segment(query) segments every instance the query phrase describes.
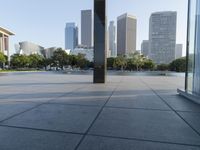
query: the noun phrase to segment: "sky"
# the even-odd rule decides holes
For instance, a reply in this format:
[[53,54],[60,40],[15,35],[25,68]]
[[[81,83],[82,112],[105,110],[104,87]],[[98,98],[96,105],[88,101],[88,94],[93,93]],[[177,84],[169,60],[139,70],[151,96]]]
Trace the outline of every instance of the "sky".
[[[8,29],[14,32],[16,35],[10,38],[10,47],[11,53],[15,52],[14,44],[16,44],[22,41],[29,41],[40,45],[46,48],[55,46],[64,48],[64,30],[66,22],[74,22],[78,25],[80,31],[81,10],[88,9],[93,9],[93,0],[0,0],[1,7],[0,20],[0,26]],[[107,0],[107,14],[108,22],[114,20],[116,26],[116,21],[118,16],[127,12],[132,15],[137,16],[137,50],[141,50],[141,44],[142,40],[147,40],[149,31],[149,18],[151,13],[159,11],[177,11],[177,43],[183,44],[184,48],[183,55],[185,55],[186,32],[187,22],[187,0]]]

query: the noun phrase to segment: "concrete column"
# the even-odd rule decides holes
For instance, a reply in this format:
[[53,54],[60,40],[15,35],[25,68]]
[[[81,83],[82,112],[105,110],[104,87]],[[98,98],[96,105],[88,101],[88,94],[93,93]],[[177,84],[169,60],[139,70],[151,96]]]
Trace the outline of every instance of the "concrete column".
[[94,0],[94,77],[93,82],[96,83],[105,83],[106,81],[106,42],[107,44],[106,39],[106,0]]
[[0,39],[0,52],[3,52],[3,47],[2,43],[3,41],[1,36]]
[[9,38],[8,36],[6,42],[7,40],[7,53],[8,61],[8,65],[10,65],[10,57],[9,44]]
[[5,40],[4,37],[5,39],[5,35],[3,33],[2,36],[2,52],[4,55],[5,49],[5,44],[4,40]]

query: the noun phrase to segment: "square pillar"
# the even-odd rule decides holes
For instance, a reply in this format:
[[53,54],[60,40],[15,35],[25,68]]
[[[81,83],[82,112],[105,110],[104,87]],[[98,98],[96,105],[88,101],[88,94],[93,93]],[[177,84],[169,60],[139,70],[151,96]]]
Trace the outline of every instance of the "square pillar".
[[4,55],[5,51],[5,36],[6,35],[2,34],[2,52]]
[[106,20],[106,0],[94,0],[94,71],[93,82],[96,83],[105,83],[106,81],[106,42]]

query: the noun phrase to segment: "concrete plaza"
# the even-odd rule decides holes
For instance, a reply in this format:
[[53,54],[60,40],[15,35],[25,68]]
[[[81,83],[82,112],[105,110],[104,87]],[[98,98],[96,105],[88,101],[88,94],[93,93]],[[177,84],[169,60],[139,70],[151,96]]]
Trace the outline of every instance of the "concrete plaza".
[[176,88],[184,88],[184,77],[149,76],[108,76],[108,82],[105,84],[92,84],[92,75],[73,75],[46,73],[20,73],[16,74],[0,75],[0,150],[200,150],[200,106],[177,95]]

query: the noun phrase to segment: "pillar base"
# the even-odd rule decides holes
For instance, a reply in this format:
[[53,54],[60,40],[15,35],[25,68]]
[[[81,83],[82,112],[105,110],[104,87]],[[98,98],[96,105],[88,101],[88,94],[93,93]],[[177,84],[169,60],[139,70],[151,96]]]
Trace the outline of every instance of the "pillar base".
[[192,101],[198,104],[200,104],[200,96],[192,93],[190,93],[184,90],[178,89],[177,88],[177,93],[178,91],[179,95],[184,97],[187,98],[187,99]]

